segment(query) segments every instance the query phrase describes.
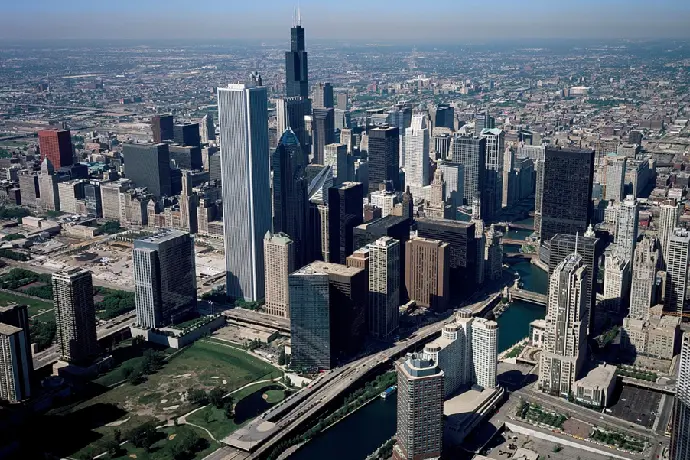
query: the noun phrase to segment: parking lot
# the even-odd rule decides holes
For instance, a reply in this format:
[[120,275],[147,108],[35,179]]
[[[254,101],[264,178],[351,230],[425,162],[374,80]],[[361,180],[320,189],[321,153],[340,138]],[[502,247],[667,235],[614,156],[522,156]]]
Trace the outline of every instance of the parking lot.
[[610,414],[618,418],[650,428],[652,428],[657,415],[656,413],[658,409],[661,398],[661,394],[647,389],[624,385],[618,396],[614,395],[615,404],[610,409]]

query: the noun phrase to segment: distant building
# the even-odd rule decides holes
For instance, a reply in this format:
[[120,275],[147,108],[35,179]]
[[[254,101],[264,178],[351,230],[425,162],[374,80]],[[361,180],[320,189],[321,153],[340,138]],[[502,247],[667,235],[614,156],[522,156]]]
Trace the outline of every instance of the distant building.
[[325,146],[334,143],[335,139],[334,112],[333,108],[315,108],[313,111],[312,136],[313,154],[313,159],[312,163],[320,164],[324,164],[325,154]]
[[289,318],[289,290],[288,275],[297,268],[295,262],[296,257],[294,244],[290,238],[285,234],[281,233],[275,234],[267,233],[264,239],[264,250],[266,273],[265,278],[266,282],[265,295],[265,309],[266,313],[276,316]]
[[30,343],[26,342],[28,337],[21,328],[6,324],[0,322],[0,399],[13,403],[29,398],[31,394],[31,385],[32,357],[30,349]]
[[369,253],[369,309],[368,318],[369,332],[374,338],[388,338],[398,327],[398,318],[400,302],[400,272],[401,268],[400,249],[400,242],[385,235],[367,246]]
[[417,302],[417,305],[433,309],[437,311],[445,311],[448,305],[449,297],[449,254],[448,244],[437,240],[431,240],[418,237],[407,241],[405,251],[405,284],[409,298]]
[[277,130],[278,135],[284,133],[287,129],[291,129],[296,135],[304,155],[303,160],[305,165],[308,164],[308,157],[309,139],[305,124],[305,115],[307,115],[309,107],[309,100],[298,96],[293,97],[279,98],[276,100]]
[[501,242],[503,234],[495,229],[494,225],[492,224],[486,234],[484,259],[485,273],[486,278],[493,281],[499,280],[503,275],[503,246]]
[[624,318],[621,333],[621,345],[626,352],[630,352],[637,356],[647,356],[657,359],[672,360],[676,353],[680,335],[680,328],[681,318],[672,316],[656,314],[661,313],[661,306],[654,307],[655,312],[646,319]]
[[340,185],[332,187],[328,190],[328,242],[331,262],[346,264],[346,258],[353,252],[353,228],[363,223],[363,188],[361,183],[353,182],[347,182]]
[[153,142],[157,144],[167,140],[173,140],[174,136],[174,119],[172,115],[156,115],[151,118],[151,127],[153,135]]
[[497,354],[498,332],[498,324],[494,321],[489,320],[482,318],[475,318],[472,324],[472,359],[474,367],[474,385],[482,390],[495,389],[497,385]]
[[377,127],[369,130],[369,143],[368,147],[369,169],[369,192],[373,192],[379,190],[379,186],[388,181],[392,182],[394,190],[401,192],[399,166],[399,132],[398,128],[390,127]]
[[309,97],[308,72],[308,54],[305,50],[305,45],[304,30],[301,26],[299,19],[298,23],[291,28],[291,49],[285,53],[286,81],[286,96],[291,97],[298,96],[306,99]]
[[604,288],[604,305],[607,310],[614,313],[624,313],[623,309],[629,297],[631,269],[630,268],[630,261],[622,259],[616,255],[610,255],[605,257]]
[[202,119],[200,125],[200,130],[201,142],[204,144],[208,144],[216,140],[214,120],[212,114],[208,113]]
[[201,170],[203,167],[201,148],[197,146],[190,146],[170,145],[169,150],[170,160],[174,161],[178,169],[195,170]]
[[313,87],[312,98],[312,103],[314,108],[334,108],[334,97],[333,86],[329,83],[318,83]]
[[463,166],[464,200],[464,204],[471,205],[474,198],[478,195],[482,197],[482,205],[485,195],[484,185],[485,179],[486,145],[486,139],[477,137],[467,136],[457,134],[453,137],[451,145],[451,154],[452,162]]
[[621,202],[618,211],[617,223],[615,235],[615,252],[623,260],[632,261],[638,235],[639,215],[639,204],[635,198],[631,196],[627,196],[625,200]]
[[347,147],[345,144],[335,143],[325,145],[324,156],[324,165],[332,167],[335,185],[338,185],[348,181],[348,169],[347,164],[348,160],[347,155]]
[[483,213],[481,217],[490,218],[502,208],[503,186],[504,152],[505,151],[504,138],[505,136],[502,130],[494,128],[495,129],[484,129],[481,133],[481,137],[486,139],[485,178],[484,188],[485,192],[484,200],[489,214]]
[[48,158],[54,167],[59,169],[64,166],[68,166],[73,164],[73,148],[71,140],[71,135],[69,130],[42,130],[38,132],[39,146],[42,160]]
[[430,141],[429,129],[426,122],[428,120],[426,115],[419,114],[413,116],[411,126],[405,130],[405,150],[404,154],[405,186],[410,188],[414,195],[423,187],[429,184],[429,177],[430,161],[429,157]]
[[42,163],[41,168],[41,173],[38,178],[40,193],[41,208],[46,211],[60,211],[60,205],[58,187],[58,178],[54,173],[54,169],[52,164],[48,158],[45,158]]
[[626,166],[627,158],[623,156],[606,157],[606,192],[603,199],[609,200],[622,201],[624,197]]
[[656,292],[656,275],[661,263],[661,257],[656,238],[645,237],[636,246],[632,263],[632,275],[629,317],[635,319],[648,320],[650,315],[650,308],[657,303]]
[[57,332],[56,341],[62,360],[72,363],[84,363],[97,354],[99,349],[97,342],[95,308],[94,309],[92,275],[89,271],[77,268],[70,269],[52,274],[52,283]]
[[171,182],[169,144],[161,143],[158,144],[124,144],[122,152],[126,177],[132,181],[138,187],[146,187],[150,193],[157,197],[172,195]]
[[186,146],[200,147],[201,141],[199,123],[189,123],[185,124],[180,124],[174,125],[174,129],[173,131],[174,135],[173,139],[175,143]]
[[688,278],[688,266],[690,262],[689,254],[690,252],[690,231],[680,228],[676,228],[670,236],[668,242],[667,258],[666,262],[667,274],[667,281],[670,285],[667,291],[666,302],[667,311],[679,313],[683,313],[685,309],[685,299],[687,290]]
[[196,276],[194,242],[190,235],[176,230],[168,230],[134,241],[133,259],[134,267],[135,300],[138,326],[149,329],[173,325],[183,319],[196,307]]
[[660,203],[659,214],[659,222],[655,225],[657,229],[662,253],[663,265],[666,266],[668,258],[669,241],[678,225],[679,216],[681,213],[681,206],[673,198]]

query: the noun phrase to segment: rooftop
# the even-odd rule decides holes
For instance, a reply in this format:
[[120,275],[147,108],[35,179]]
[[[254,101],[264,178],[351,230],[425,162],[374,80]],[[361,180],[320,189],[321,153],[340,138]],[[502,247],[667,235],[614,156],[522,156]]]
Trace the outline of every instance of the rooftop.
[[347,276],[352,276],[362,271],[362,268],[353,267],[349,267],[339,264],[320,261],[316,261],[294,272],[293,274],[300,275],[319,274],[317,273],[330,274],[335,274]]
[[586,376],[578,380],[575,384],[585,387],[592,388],[607,388],[615,377],[616,367],[612,365],[603,364],[598,366],[587,373]]
[[14,326],[3,323],[0,323],[0,335],[4,335],[7,336],[15,334],[22,331],[22,329]]

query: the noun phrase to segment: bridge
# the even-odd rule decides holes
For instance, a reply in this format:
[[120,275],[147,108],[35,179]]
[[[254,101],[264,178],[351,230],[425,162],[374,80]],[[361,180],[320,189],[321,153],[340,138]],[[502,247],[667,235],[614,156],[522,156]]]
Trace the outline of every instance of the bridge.
[[502,236],[501,241],[503,244],[514,245],[521,245],[525,243],[525,240],[515,239],[507,238],[503,237]]
[[547,296],[543,294],[517,288],[511,287],[508,291],[508,297],[509,301],[519,300],[532,303],[543,306],[547,306]]
[[506,229],[507,230],[514,229],[518,229],[529,230],[534,231],[534,226],[532,225],[522,224],[510,222],[499,222],[493,224],[497,227],[502,227]]

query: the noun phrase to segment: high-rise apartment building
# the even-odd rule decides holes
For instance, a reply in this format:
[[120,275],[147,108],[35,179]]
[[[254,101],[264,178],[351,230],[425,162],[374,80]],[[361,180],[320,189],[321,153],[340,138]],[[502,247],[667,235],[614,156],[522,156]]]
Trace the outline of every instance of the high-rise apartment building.
[[168,143],[159,143],[157,144],[124,144],[122,152],[126,177],[133,182],[136,187],[146,187],[150,193],[157,197],[168,196],[172,196],[171,181],[170,154]]
[[133,257],[136,316],[136,322],[139,327],[150,329],[171,325],[181,321],[196,307],[197,292],[194,241],[190,234],[176,230],[163,230],[153,235],[134,241]]
[[405,284],[409,299],[416,301],[418,305],[438,311],[445,311],[448,305],[449,297],[449,253],[448,244],[438,240],[432,240],[419,237],[411,239],[405,243]]
[[273,229],[274,233],[286,233],[293,242],[295,255],[295,268],[302,266],[307,260],[307,229],[309,204],[308,199],[308,184],[306,176],[306,163],[296,133],[289,129],[283,133],[272,157],[271,165],[273,172],[272,191]]
[[549,285],[546,325],[539,377],[539,386],[543,392],[566,397],[571,395],[575,381],[586,359],[586,327],[582,321],[586,308],[587,268],[582,257],[575,251],[559,264],[550,276]]
[[328,190],[328,244],[330,254],[329,258],[330,262],[345,264],[347,258],[353,251],[353,228],[363,223],[363,188],[361,183],[355,182],[347,182],[340,185],[332,187]]
[[71,135],[69,130],[42,130],[38,132],[39,146],[42,160],[48,158],[56,169],[65,166],[73,165],[73,148],[71,140]]
[[349,181],[347,162],[348,164],[347,147],[345,144],[336,143],[332,143],[325,146],[324,155],[324,165],[329,166],[332,168],[335,184],[340,184]]
[[671,312],[682,313],[684,312],[685,299],[687,291],[688,277],[688,270],[690,246],[690,231],[680,228],[676,228],[670,236],[668,242],[668,250],[666,263],[667,283],[671,286],[667,288],[666,299],[666,309]]
[[405,129],[405,152],[404,156],[405,182],[406,187],[410,187],[413,195],[417,194],[421,188],[429,184],[429,171],[430,167],[429,152],[429,144],[430,138],[427,123],[427,116],[424,114],[418,114],[413,116],[411,126]]
[[657,244],[657,240],[653,238],[645,237],[636,246],[632,263],[632,276],[629,315],[630,318],[648,321],[650,317],[650,308],[656,304],[656,275],[661,263],[660,251]]
[[267,96],[266,89],[260,86],[240,84],[232,84],[227,87],[218,89],[218,106],[221,141],[221,160],[224,236],[227,278],[227,296],[255,302],[264,297],[264,267],[263,240],[265,233],[271,230],[271,202],[268,133]]
[[622,201],[624,197],[626,165],[627,161],[627,157],[623,156],[611,156],[606,158],[606,185],[604,197],[607,200]]
[[368,319],[369,331],[372,336],[378,338],[387,338],[397,329],[400,300],[400,267],[401,263],[400,254],[400,241],[386,236],[379,239],[368,245],[369,255],[369,310]]
[[669,243],[670,238],[673,234],[675,229],[677,226],[680,213],[680,206],[675,199],[669,199],[660,204],[659,220],[656,224],[663,261],[664,267],[667,262]]
[[21,328],[8,324],[0,323],[0,399],[13,403],[28,399],[31,394],[31,373],[33,369],[32,357],[28,340],[28,333]]
[[618,211],[617,222],[615,236],[615,252],[622,260],[632,261],[638,234],[639,210],[639,205],[637,201],[633,196],[629,195],[625,200],[621,202]]
[[265,309],[266,313],[280,317],[289,318],[289,290],[288,275],[297,268],[295,262],[296,256],[294,243],[286,234],[282,233],[273,234],[267,233],[264,239],[264,251],[266,272],[265,279],[266,284],[265,291]]
[[173,140],[174,136],[174,117],[171,115],[157,115],[152,117],[151,118],[151,126],[153,137],[153,142],[157,144],[167,140]]
[[379,186],[388,181],[392,181],[394,190],[401,191],[400,183],[399,162],[399,132],[398,128],[392,127],[377,127],[369,130],[369,143],[368,147],[369,169],[369,192],[373,192],[379,190]]
[[313,159],[312,163],[319,164],[324,164],[325,148],[326,145],[334,143],[335,139],[334,112],[333,108],[316,108],[313,110],[312,133],[313,155]]
[[451,154],[452,162],[463,166],[463,171],[464,175],[463,179],[464,187],[463,195],[465,204],[471,205],[474,198],[478,195],[482,197],[482,205],[486,206],[483,202],[483,197],[485,193],[484,188],[486,152],[486,139],[477,137],[456,134],[452,139],[451,148]]
[[538,195],[535,199],[535,229],[543,243],[559,233],[566,234],[583,234],[587,228],[590,218],[591,199],[594,167],[594,150],[575,150],[546,147],[544,153],[544,163],[538,168],[537,181]]
[[398,378],[397,422],[396,443],[393,449],[393,460],[440,459],[442,448],[444,388],[444,372],[433,361],[426,359],[419,355],[409,355],[401,362],[396,363]]
[[472,322],[472,358],[474,370],[474,385],[482,390],[495,389],[497,385],[497,364],[498,324],[494,321],[489,320],[482,318],[475,318]]
[[98,353],[95,310],[93,299],[93,286],[91,272],[78,268],[72,268],[52,274],[52,283],[57,331],[56,341],[62,360],[72,363],[80,363],[85,362]]
[[334,96],[333,87],[331,83],[325,82],[327,83],[318,83],[313,87],[312,94],[312,106],[315,108],[335,108],[334,100]]
[[687,460],[690,456],[690,332],[683,334],[680,356],[680,363],[678,372],[676,392],[672,414],[672,427],[669,458],[671,460]]
[[308,54],[305,50],[305,39],[304,30],[301,25],[301,20],[298,18],[291,30],[291,49],[285,53],[286,79],[286,95],[289,97],[299,96],[305,99],[309,98],[308,73]]

